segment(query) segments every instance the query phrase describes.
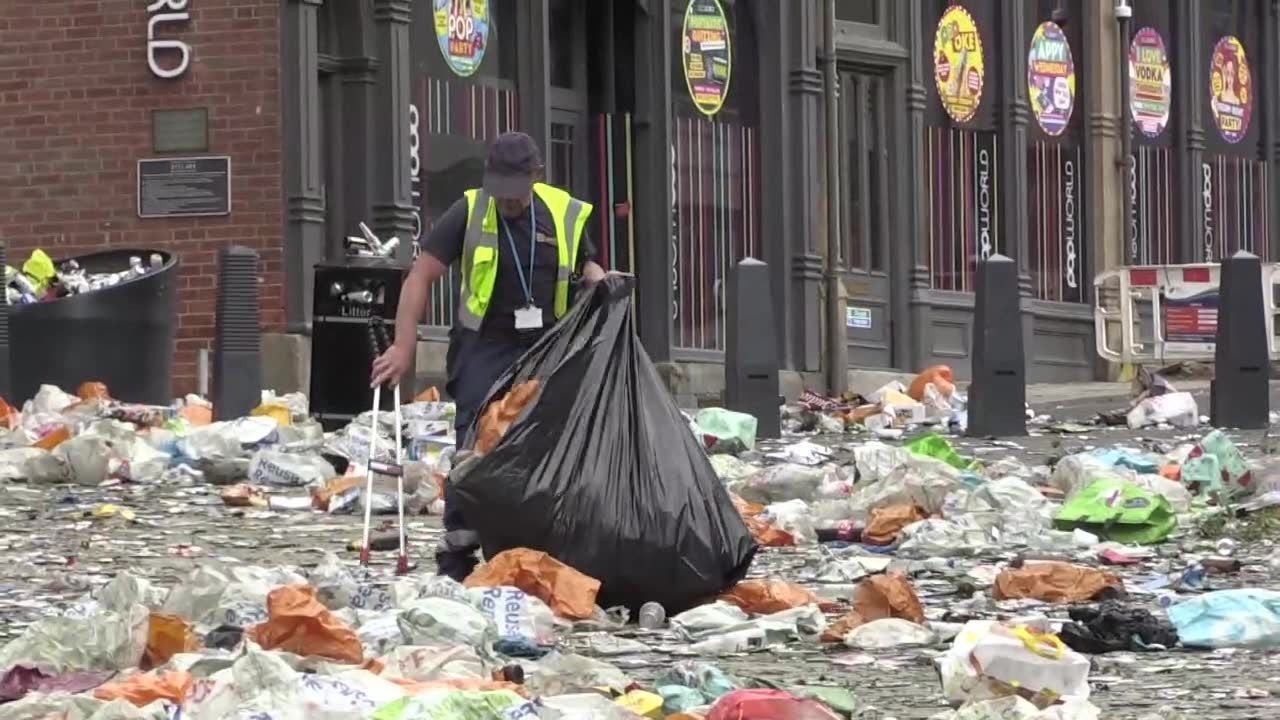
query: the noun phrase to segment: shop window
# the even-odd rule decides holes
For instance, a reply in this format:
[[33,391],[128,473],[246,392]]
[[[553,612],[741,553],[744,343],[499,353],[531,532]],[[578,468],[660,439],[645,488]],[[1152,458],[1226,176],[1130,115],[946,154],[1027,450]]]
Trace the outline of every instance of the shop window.
[[[480,4],[465,0],[449,0],[445,2],[414,2],[411,35],[413,74],[411,80],[413,103],[409,113],[411,148],[417,152],[411,164],[414,199],[420,218],[420,236],[428,234],[434,222],[467,190],[480,185],[489,143],[500,134],[518,129],[517,60],[517,0],[489,0]],[[428,325],[451,326],[458,283],[456,268],[434,288],[429,304]],[[448,32],[443,39],[437,32],[437,21]]]
[[881,272],[886,271],[886,248],[888,236],[884,212],[883,191],[886,178],[886,159],[885,150],[887,139],[885,94],[887,90],[884,78],[875,74],[842,73],[840,87],[842,146],[842,170],[841,191],[846,200],[840,211],[843,228],[842,253],[845,267],[850,270]]
[[1066,302],[1088,302],[1090,295],[1086,290],[1086,225],[1084,221],[1085,176],[1083,165],[1082,131],[1085,113],[1080,84],[1085,76],[1082,64],[1081,5],[1079,0],[1038,0],[1027,7],[1026,45],[1031,121],[1028,132],[1028,265],[1034,295],[1039,299]]
[[1177,239],[1178,188],[1176,156],[1174,149],[1177,98],[1173,96],[1174,72],[1187,72],[1186,61],[1175,57],[1173,45],[1173,22],[1169,3],[1143,0],[1134,3],[1130,50],[1130,107],[1133,119],[1133,149],[1128,183],[1133,199],[1126,226],[1126,256],[1130,262],[1141,264],[1172,264],[1186,261]]
[[574,165],[574,125],[569,123],[562,123],[552,122],[550,128],[551,133],[547,164],[547,175],[549,183],[560,187],[568,191],[572,189],[572,185]]
[[1270,189],[1269,163],[1263,158],[1262,141],[1267,92],[1274,87],[1274,77],[1264,66],[1265,3],[1254,0],[1222,0],[1201,5],[1200,23],[1202,57],[1192,84],[1197,90],[1203,109],[1205,147],[1196,187],[1204,189],[1198,198],[1205,226],[1204,237],[1195,254],[1196,260],[1217,261],[1243,249],[1266,259],[1269,255]]
[[880,0],[835,0],[835,16],[836,20],[874,25],[880,23]]
[[998,42],[999,14],[995,0],[928,0],[929,43],[933,62],[929,69],[929,104],[926,110],[926,180],[928,251],[931,286],[938,290],[973,292],[977,262],[1003,250],[1000,204],[1004,196],[999,142],[996,131],[1001,47]]
[[575,0],[550,0],[548,11],[548,26],[551,40],[549,44],[549,76],[552,87],[567,89],[575,89],[579,84],[577,80],[579,69],[576,61],[580,44],[574,41],[579,35],[573,31],[581,24],[585,14],[581,8],[575,8]]
[[760,153],[758,85],[751,66],[759,58],[752,8],[756,0],[686,0],[673,3],[673,73],[671,78],[674,113],[672,161],[675,200],[672,250],[674,257],[674,291],[673,344],[683,349],[720,351],[724,349],[726,281],[731,268],[740,258],[760,256]]

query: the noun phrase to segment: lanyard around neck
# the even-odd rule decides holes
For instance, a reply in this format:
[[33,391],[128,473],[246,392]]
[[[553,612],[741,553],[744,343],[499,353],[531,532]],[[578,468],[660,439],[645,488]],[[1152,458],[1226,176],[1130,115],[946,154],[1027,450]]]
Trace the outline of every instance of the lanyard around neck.
[[517,267],[518,274],[528,307],[532,307],[534,303],[532,288],[536,258],[536,223],[532,198],[529,206],[530,222],[529,234],[530,239],[529,266],[527,280],[509,224],[505,217],[501,218],[503,227]]

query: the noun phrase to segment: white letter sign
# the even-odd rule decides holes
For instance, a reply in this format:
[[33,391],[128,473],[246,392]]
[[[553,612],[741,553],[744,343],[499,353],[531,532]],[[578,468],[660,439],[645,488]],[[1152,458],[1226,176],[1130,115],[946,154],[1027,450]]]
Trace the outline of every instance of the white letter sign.
[[[190,14],[187,9],[190,0],[156,0],[147,4],[147,11],[149,15],[147,33],[147,59],[149,68],[153,75],[160,78],[169,79],[180,77],[186,72],[190,65],[191,47],[181,40],[156,38],[156,30],[158,25],[185,23],[189,22]],[[163,51],[176,51],[178,58],[176,64],[162,65],[159,56]]]

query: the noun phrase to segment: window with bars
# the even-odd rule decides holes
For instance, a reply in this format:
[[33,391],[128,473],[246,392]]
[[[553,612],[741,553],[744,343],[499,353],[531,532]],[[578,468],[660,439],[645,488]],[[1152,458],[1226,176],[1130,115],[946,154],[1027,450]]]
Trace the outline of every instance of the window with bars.
[[[436,32],[435,2],[414,2],[411,42],[413,69],[411,81],[412,105],[410,109],[411,181],[423,239],[436,221],[466,190],[480,186],[489,143],[501,133],[518,129],[516,22],[518,0],[488,0],[488,33],[476,46],[483,45],[483,54],[471,73],[464,75],[446,59],[446,50]],[[451,326],[459,283],[457,266],[431,289],[426,323],[437,326]]]

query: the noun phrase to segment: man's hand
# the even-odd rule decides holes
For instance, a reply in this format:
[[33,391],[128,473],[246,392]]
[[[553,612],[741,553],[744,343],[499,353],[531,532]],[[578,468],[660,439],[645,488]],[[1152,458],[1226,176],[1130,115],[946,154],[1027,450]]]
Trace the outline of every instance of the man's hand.
[[607,277],[617,277],[628,276],[631,274],[618,271],[610,271],[606,272],[602,267],[593,261],[589,261],[584,264],[582,277],[584,285],[591,288]]
[[411,359],[412,347],[393,344],[387,351],[373,361],[370,387],[372,388],[389,383],[393,385],[398,383],[403,374],[408,370]]

